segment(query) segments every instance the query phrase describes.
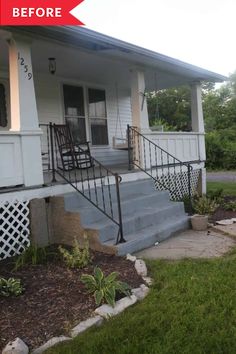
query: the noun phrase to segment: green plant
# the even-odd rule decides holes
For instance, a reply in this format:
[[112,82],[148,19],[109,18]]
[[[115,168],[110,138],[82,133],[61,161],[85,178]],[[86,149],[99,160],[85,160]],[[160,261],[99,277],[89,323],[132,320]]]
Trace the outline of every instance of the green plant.
[[131,289],[129,285],[121,281],[117,280],[118,274],[117,272],[112,272],[106,277],[100,268],[96,267],[94,269],[94,276],[85,274],[82,275],[81,280],[85,285],[89,292],[89,293],[94,293],[95,302],[99,306],[103,301],[114,307],[115,303],[116,294],[121,293],[126,295],[130,295]]
[[232,211],[236,212],[236,201],[229,201],[223,204],[223,208],[228,211]]
[[216,209],[218,206],[218,204],[213,200],[204,195],[205,196],[194,198],[193,203],[193,208],[195,212],[196,213],[200,215],[209,215],[213,213]]
[[71,251],[67,250],[61,246],[59,246],[59,251],[61,254],[66,265],[71,268],[83,268],[88,265],[91,260],[91,258],[89,250],[89,243],[86,237],[84,237],[84,248],[83,246],[82,248],[77,239],[74,239],[74,245]]
[[24,289],[19,279],[11,278],[7,279],[3,278],[0,278],[0,295],[5,297],[12,296],[16,296],[21,295]]
[[180,201],[182,201],[184,204],[185,211],[186,213],[190,213],[192,209],[192,203],[191,199],[190,199],[188,194],[185,194]]
[[39,247],[33,244],[29,244],[31,245],[23,251],[23,253],[18,256],[14,263],[14,270],[16,270],[27,264],[36,265],[45,263],[47,259],[48,253],[45,247]]

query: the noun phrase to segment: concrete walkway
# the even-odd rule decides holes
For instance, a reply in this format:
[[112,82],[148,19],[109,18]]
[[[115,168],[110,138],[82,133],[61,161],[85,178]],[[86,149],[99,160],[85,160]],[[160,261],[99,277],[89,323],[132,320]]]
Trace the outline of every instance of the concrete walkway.
[[222,255],[228,251],[234,246],[236,246],[236,240],[229,237],[213,231],[199,231],[187,230],[167,240],[160,243],[156,246],[149,248],[135,254],[138,257],[149,259],[168,259],[197,258],[207,258],[218,257]]

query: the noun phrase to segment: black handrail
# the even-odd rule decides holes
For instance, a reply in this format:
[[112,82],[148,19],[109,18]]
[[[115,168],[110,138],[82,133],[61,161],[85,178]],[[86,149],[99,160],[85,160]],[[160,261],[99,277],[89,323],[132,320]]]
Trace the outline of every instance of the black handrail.
[[[160,177],[165,176],[170,177],[170,175],[177,175],[176,168],[179,167],[179,172],[181,176],[183,173],[183,167],[185,167],[187,171],[188,179],[188,195],[191,205],[191,172],[193,168],[189,162],[183,162],[177,158],[173,155],[156,144],[138,131],[136,127],[128,125],[127,128],[128,137],[129,169],[133,169],[135,166],[152,178],[152,179],[163,187],[173,193],[171,185],[166,185],[166,183],[163,183]],[[167,178],[168,182],[171,178]]]
[[53,123],[49,123],[49,135],[48,133],[50,148],[49,156],[50,160],[50,170],[52,173],[52,182],[56,182],[56,175],[60,176],[65,181],[73,187],[74,189],[118,226],[118,232],[116,240],[116,243],[122,243],[126,242],[124,238],[120,195],[120,183],[122,179],[118,174],[113,172],[90,155],[91,167],[87,168],[77,168],[76,164],[73,165],[73,168],[66,170],[62,168],[62,163],[61,156],[58,152],[58,143],[55,136],[54,127]]

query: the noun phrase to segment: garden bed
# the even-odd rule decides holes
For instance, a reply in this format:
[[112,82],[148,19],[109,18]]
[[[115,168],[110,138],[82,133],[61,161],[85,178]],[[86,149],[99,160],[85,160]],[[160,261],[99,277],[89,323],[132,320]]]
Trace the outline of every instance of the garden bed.
[[236,218],[236,211],[229,210],[225,210],[223,206],[226,203],[231,202],[235,202],[236,204],[236,196],[227,196],[223,197],[223,200],[210,218],[209,220],[210,222],[215,224],[216,222],[217,221],[234,218]]
[[94,266],[99,266],[106,275],[114,271],[119,272],[119,280],[126,282],[133,288],[138,287],[143,281],[136,271],[132,262],[116,256],[103,254],[96,252],[92,252],[93,258],[92,263],[81,270],[77,269],[68,269],[60,259],[51,259],[47,264],[41,265],[27,265],[16,271],[12,271],[13,266],[12,259],[0,262],[0,276],[7,278],[12,277],[21,279],[23,285],[25,289],[24,293],[17,297],[0,297],[0,350],[11,340],[20,337],[31,349],[39,346],[54,336],[65,334],[75,325],[91,316],[97,306],[92,295],[87,293],[84,285],[80,280],[81,274],[93,274]]

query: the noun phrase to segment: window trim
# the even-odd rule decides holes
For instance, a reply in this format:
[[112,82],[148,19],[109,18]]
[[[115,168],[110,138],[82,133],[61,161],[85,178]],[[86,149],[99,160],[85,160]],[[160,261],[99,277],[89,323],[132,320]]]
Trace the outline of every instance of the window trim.
[[10,113],[10,96],[9,81],[5,79],[0,78],[0,84],[2,84],[4,86],[5,90],[5,95],[6,107],[7,121],[7,125],[4,127],[0,125],[0,129],[1,131],[5,131],[10,129],[11,118]]
[[[90,84],[90,83],[82,81],[78,81],[62,79],[60,82],[61,107],[62,117],[62,124],[65,124],[66,120],[65,119],[65,109],[64,100],[63,85],[75,86],[76,87],[83,87],[84,99],[85,121],[86,133],[86,137],[88,142],[90,142],[91,147],[97,149],[102,149],[100,148],[108,149],[112,146],[110,146],[109,124],[107,105],[107,89],[104,85],[100,85],[95,83]],[[105,91],[106,111],[106,116],[107,124],[107,132],[108,144],[104,145],[93,145],[92,140],[91,128],[89,120],[89,106],[88,89],[94,89],[101,90]]]
[[[89,85],[86,87],[87,109],[88,119],[89,133],[91,142],[91,146],[95,148],[106,148],[110,146],[109,137],[108,115],[107,112],[107,96],[106,89],[101,87],[97,87],[93,85]],[[106,116],[104,117],[92,116],[91,118],[89,115],[89,89],[104,91],[105,95],[105,112]],[[93,144],[92,139],[92,133],[91,128],[90,119],[92,119],[95,118],[101,119],[106,121],[107,133],[107,144],[103,144],[99,145]]]

